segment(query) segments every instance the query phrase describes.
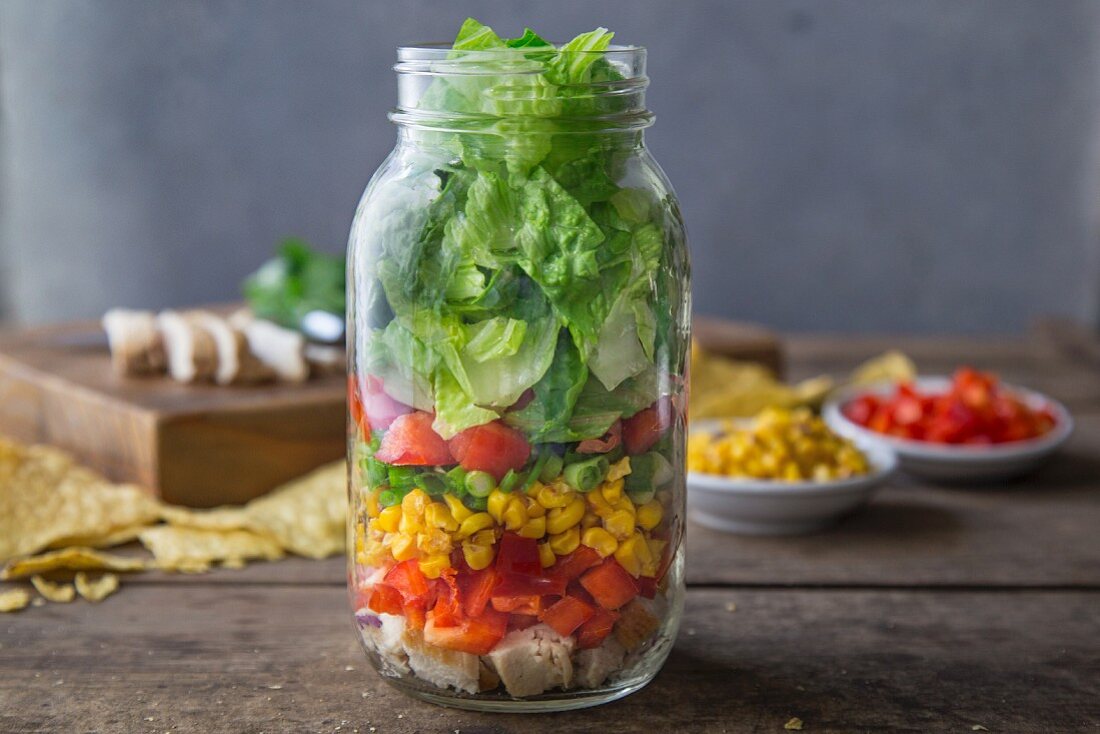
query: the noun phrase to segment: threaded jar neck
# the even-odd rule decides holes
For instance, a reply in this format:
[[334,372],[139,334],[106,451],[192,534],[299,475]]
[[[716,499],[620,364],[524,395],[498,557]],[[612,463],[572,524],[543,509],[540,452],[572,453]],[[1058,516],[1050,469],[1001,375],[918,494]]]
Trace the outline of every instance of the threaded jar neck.
[[520,129],[535,134],[599,133],[639,131],[652,124],[654,117],[645,107],[645,91],[649,80],[645,73],[646,51],[642,47],[612,46],[602,51],[576,51],[558,55],[552,47],[498,48],[479,50],[454,50],[444,44],[400,47],[394,68],[398,76],[398,103],[389,118],[400,126],[448,132],[486,132],[499,127],[513,133]]

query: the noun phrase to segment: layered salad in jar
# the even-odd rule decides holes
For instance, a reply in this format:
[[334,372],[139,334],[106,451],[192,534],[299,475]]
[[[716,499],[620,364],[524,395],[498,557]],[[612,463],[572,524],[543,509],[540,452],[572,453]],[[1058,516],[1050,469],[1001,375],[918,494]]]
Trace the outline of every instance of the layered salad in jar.
[[[587,145],[549,135],[525,166],[464,143],[431,172],[432,193],[405,236],[380,240],[369,268],[359,268],[350,374],[350,585],[359,635],[381,673],[427,690],[517,699],[612,686],[651,675],[667,654],[682,602],[680,538],[682,534],[686,269],[668,239],[683,236],[675,201],[661,187],[615,174],[622,158],[595,133],[584,133]],[[466,22],[454,49],[526,48],[551,91],[619,74],[599,53],[611,40],[603,28],[558,48],[529,31],[520,39],[506,41],[475,21]],[[426,94],[467,99],[469,88],[440,88],[440,79]]]

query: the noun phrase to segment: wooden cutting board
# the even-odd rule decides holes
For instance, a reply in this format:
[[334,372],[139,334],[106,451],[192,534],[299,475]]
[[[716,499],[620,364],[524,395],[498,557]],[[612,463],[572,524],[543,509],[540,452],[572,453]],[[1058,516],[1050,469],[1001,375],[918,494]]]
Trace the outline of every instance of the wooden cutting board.
[[96,322],[61,325],[0,335],[0,433],[25,442],[49,443],[64,449],[113,480],[138,483],[170,503],[200,507],[242,503],[316,467],[345,455],[346,379],[338,375],[314,379],[302,385],[277,384],[254,387],[221,387],[213,385],[183,385],[165,377],[119,378],[111,368],[106,338]]
[[[0,334],[0,433],[25,442],[46,443],[61,447],[113,480],[136,482],[170,503],[199,507],[242,503],[314,468],[344,455],[346,381],[341,375],[318,378],[301,385],[230,387],[179,384],[164,376],[124,378],[113,373],[105,336],[96,322],[82,322]],[[778,337],[761,327],[700,317],[695,324],[695,334],[706,349],[738,359],[756,361],[780,371],[781,353]]]

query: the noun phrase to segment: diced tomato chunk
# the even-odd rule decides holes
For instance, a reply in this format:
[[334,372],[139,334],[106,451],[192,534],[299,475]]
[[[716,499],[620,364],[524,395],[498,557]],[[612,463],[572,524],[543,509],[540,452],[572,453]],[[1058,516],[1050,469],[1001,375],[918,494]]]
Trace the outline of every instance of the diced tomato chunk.
[[577,444],[576,451],[585,454],[606,453],[611,451],[618,447],[622,439],[622,420],[616,420],[611,426],[604,436],[592,439],[587,439]]
[[623,422],[622,431],[622,438],[624,447],[628,455],[638,455],[649,451],[671,425],[672,421],[672,402],[668,396],[663,396],[651,406],[642,410]]
[[586,572],[580,579],[580,583],[592,596],[595,601],[602,607],[609,610],[617,609],[637,596],[639,589],[635,579],[616,561],[612,558],[606,558],[602,564]]
[[493,475],[498,481],[510,470],[520,470],[530,458],[531,448],[523,434],[499,421],[489,423],[464,430],[452,438],[449,443],[450,452],[462,467],[468,471],[485,471]]
[[383,583],[373,584],[369,591],[368,608],[377,613],[400,615],[403,610],[403,596],[395,587]]
[[495,565],[497,572],[502,575],[525,575],[542,576],[542,566],[540,560],[537,541],[530,538],[525,538],[513,532],[505,532],[499,541]]
[[565,596],[545,610],[539,618],[563,637],[568,637],[579,627],[590,619],[595,613],[595,608],[583,601],[572,596]]
[[394,465],[408,465],[425,466],[448,465],[455,463],[446,443],[432,428],[433,417],[426,412],[414,412],[397,417],[383,436],[379,449],[374,456],[379,460]]
[[438,623],[434,615],[430,615],[424,627],[424,641],[429,644],[448,649],[479,655],[487,654],[497,644],[507,631],[509,615],[487,608],[479,617],[462,619],[458,624],[448,625]]
[[618,613],[602,608],[595,608],[593,616],[576,630],[576,645],[578,649],[588,649],[599,647],[610,633],[619,617]]
[[459,575],[458,580],[463,610],[466,616],[473,617],[479,616],[490,602],[492,591],[499,578],[494,568],[491,566],[480,571]]
[[578,577],[585,571],[599,564],[602,560],[600,555],[591,547],[582,545],[578,547],[576,551],[566,556],[559,558],[554,565],[547,570],[547,574],[568,582]]

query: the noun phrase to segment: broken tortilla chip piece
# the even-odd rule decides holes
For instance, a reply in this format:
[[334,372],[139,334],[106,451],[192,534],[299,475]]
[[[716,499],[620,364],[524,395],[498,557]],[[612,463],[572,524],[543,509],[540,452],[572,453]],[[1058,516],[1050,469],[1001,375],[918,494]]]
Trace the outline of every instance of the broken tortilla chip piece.
[[32,595],[26,588],[14,588],[0,592],[0,613],[5,613],[19,611],[26,607],[32,601]]
[[283,550],[274,540],[246,530],[232,530],[224,531],[167,526],[160,526],[146,529],[140,536],[141,543],[154,554],[158,569],[188,572],[205,572],[214,562],[237,561],[241,562],[254,559],[275,560],[284,556]]
[[110,554],[84,547],[74,547],[45,553],[40,555],[12,559],[0,572],[0,579],[11,580],[58,570],[99,570],[121,572],[141,571],[149,567],[144,559]]
[[93,581],[85,572],[78,572],[75,576],[74,582],[75,588],[82,598],[93,603],[101,601],[116,591],[119,586],[119,577],[112,573],[106,573]]
[[267,495],[249,502],[244,509],[254,529],[273,536],[283,548],[298,555],[318,559],[341,553],[345,545],[346,491],[346,463],[341,460],[322,467],[301,478],[288,483]]
[[915,364],[907,355],[895,350],[891,350],[858,366],[853,372],[850,381],[852,385],[865,386],[882,382],[891,382],[895,383],[911,381],[917,376],[917,369]]
[[70,603],[75,597],[75,590],[72,585],[65,583],[55,583],[50,581],[39,575],[31,576],[31,583],[43,598],[56,603]]
[[134,485],[116,485],[90,470],[80,466],[64,451],[41,445],[27,447],[0,438],[0,561],[37,552],[52,545],[80,540],[89,545],[101,545],[97,540],[136,526],[145,526],[157,520],[160,503]]
[[184,507],[164,505],[161,509],[160,517],[166,522],[174,526],[197,529],[221,531],[242,529],[247,530],[252,529],[249,517],[243,507],[227,506],[204,510],[197,510]]

